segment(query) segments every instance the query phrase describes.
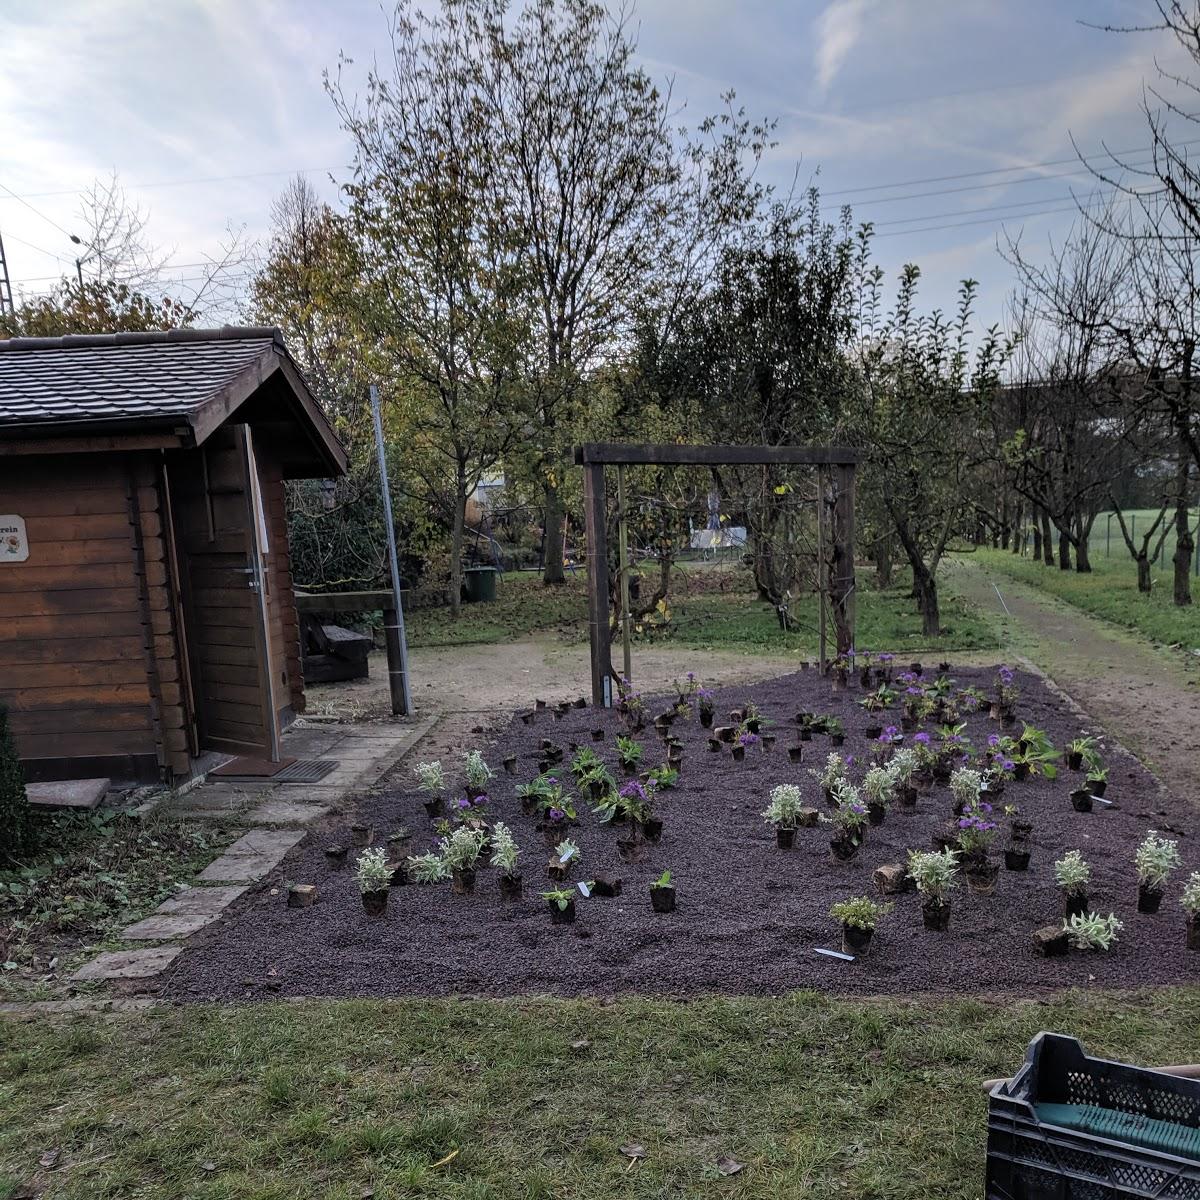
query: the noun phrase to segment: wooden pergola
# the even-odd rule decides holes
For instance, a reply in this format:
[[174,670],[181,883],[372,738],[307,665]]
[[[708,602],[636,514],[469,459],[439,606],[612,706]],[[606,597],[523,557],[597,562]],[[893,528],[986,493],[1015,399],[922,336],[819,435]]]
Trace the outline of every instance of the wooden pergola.
[[[833,612],[838,654],[852,649],[854,636],[854,505],[857,452],[849,448],[829,447],[590,443],[575,447],[574,459],[584,472],[584,498],[589,589],[589,621],[592,703],[602,708],[613,704],[605,471],[607,467],[654,465],[710,467],[772,465],[816,467],[818,476],[819,578],[823,638],[826,601]],[[832,495],[829,558],[824,553],[823,500]]]

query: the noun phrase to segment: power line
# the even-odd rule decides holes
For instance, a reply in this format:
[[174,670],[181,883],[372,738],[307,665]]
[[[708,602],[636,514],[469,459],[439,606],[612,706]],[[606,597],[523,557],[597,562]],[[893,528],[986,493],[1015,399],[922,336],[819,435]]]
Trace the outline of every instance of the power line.
[[[965,217],[977,214],[1028,208],[1059,201],[1061,197],[1041,197],[1035,200],[990,206],[947,211],[906,218],[900,218],[872,223],[873,228],[880,228],[888,226],[954,217]],[[1092,194],[1089,198],[1089,206],[1096,201],[1101,201],[1117,194],[1148,196],[1161,194],[1163,189],[1155,188],[1129,192],[1115,187]],[[1026,215],[1039,215],[1034,213]]]
[[[879,238],[883,238],[939,231],[982,224],[1004,223],[1004,218],[990,217],[942,224],[914,229],[898,230],[876,235]],[[1070,205],[1044,209],[1018,215],[1023,219],[1066,212],[1077,212],[1099,206],[1104,200],[1099,200],[1092,202],[1077,202]]]
[[[190,186],[199,184],[216,183],[288,175],[321,173],[350,169],[344,166],[337,167],[303,168],[201,177],[186,178],[130,184],[129,188],[138,190],[169,187]],[[26,193],[19,195],[6,188],[11,198],[19,200],[54,197],[65,195],[78,195],[78,189],[63,189]]]
[[14,192],[4,184],[0,182],[0,188],[9,194],[12,198],[17,200],[32,212],[61,232],[69,238],[72,236],[69,231],[64,228],[51,218],[29,203],[26,199]]

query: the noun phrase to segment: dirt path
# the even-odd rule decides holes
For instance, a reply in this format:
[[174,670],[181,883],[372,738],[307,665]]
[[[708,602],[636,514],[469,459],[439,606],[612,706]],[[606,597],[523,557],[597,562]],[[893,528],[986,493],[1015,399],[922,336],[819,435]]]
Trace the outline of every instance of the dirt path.
[[[412,650],[410,657],[412,696],[419,715],[438,713],[439,720],[420,747],[420,754],[434,756],[457,751],[475,728],[508,720],[514,709],[530,707],[537,696],[551,701],[591,695],[587,643],[567,642],[547,634],[500,644],[477,644]],[[652,646],[636,648],[633,664],[635,686],[645,692],[665,691],[692,670],[709,686],[761,681],[798,669],[799,654],[759,655]],[[370,678],[363,681],[308,687],[308,711],[359,720],[385,717],[390,711],[386,666],[382,651],[370,657]]]
[[973,602],[991,623],[1001,644],[1013,655],[1024,655],[1044,671],[1132,751],[1178,796],[1200,802],[1200,750],[1195,743],[1200,726],[1200,675],[1137,637],[1001,574],[988,572],[978,561],[958,559],[946,565],[946,586]]

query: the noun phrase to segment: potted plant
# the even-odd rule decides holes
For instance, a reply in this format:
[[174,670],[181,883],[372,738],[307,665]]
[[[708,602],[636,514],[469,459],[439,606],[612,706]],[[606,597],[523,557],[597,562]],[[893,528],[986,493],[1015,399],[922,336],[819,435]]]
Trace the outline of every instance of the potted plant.
[[743,761],[747,750],[760,745],[761,736],[748,730],[743,730],[739,735],[731,750],[732,756],[735,761]]
[[604,769],[604,763],[597,753],[589,747],[580,747],[572,758],[569,769],[578,784],[582,785],[584,780],[598,771]]
[[908,858],[908,872],[919,893],[923,896],[922,914],[925,930],[944,931],[948,927],[951,906],[947,895],[957,884],[958,865],[956,852],[948,848],[941,851],[910,852]]
[[917,755],[912,749],[902,747],[893,751],[887,765],[887,769],[892,778],[895,797],[898,805],[904,808],[914,808],[917,802],[917,791],[914,781],[914,776],[917,766]]
[[1088,909],[1088,898],[1087,889],[1090,878],[1090,865],[1083,859],[1080,851],[1076,849],[1068,852],[1054,863],[1055,881],[1064,894],[1064,914],[1067,918],[1086,913]]
[[711,689],[701,688],[696,691],[697,704],[700,723],[704,729],[711,728],[715,718],[715,703],[714,694]]
[[1172,870],[1180,866],[1181,861],[1177,841],[1159,836],[1151,829],[1135,851],[1135,864],[1139,883],[1137,909],[1139,913],[1152,914],[1159,910],[1166,882]]
[[461,895],[474,894],[477,867],[487,836],[483,831],[460,825],[447,836],[441,839],[439,845],[442,858],[450,872],[454,894]]
[[1117,940],[1117,934],[1124,927],[1112,912],[1104,917],[1093,911],[1083,913],[1075,913],[1064,919],[1063,928],[1067,934],[1071,943],[1076,949],[1108,952]]
[[1086,784],[1075,788],[1070,792],[1069,796],[1072,807],[1076,812],[1089,813],[1093,810],[1093,796]]
[[331,871],[341,871],[345,865],[348,853],[348,846],[336,844],[327,847],[324,852],[327,864]]
[[1186,914],[1186,945],[1190,951],[1200,950],[1200,922],[1197,917],[1200,912],[1200,872],[1192,872],[1184,886],[1180,902]]
[[1005,868],[1010,871],[1024,871],[1028,869],[1031,853],[1031,843],[1032,823],[1021,818],[1019,810],[1015,805],[1007,805],[1004,811],[1008,818],[1009,842],[1004,852]]
[[441,762],[436,760],[432,762],[415,764],[414,773],[418,781],[418,789],[427,795],[423,802],[426,813],[430,818],[435,818],[443,812],[446,783]]
[[560,882],[565,880],[569,872],[571,864],[577,861],[580,855],[580,850],[577,844],[569,839],[565,839],[556,845],[548,864],[548,874],[551,879]]
[[517,861],[520,850],[509,828],[502,822],[497,821],[490,834],[491,858],[492,865],[499,870],[498,880],[501,899],[505,901],[521,900],[523,890],[522,877],[517,868]]
[[978,798],[967,807],[957,821],[957,839],[961,855],[962,868],[971,892],[989,896],[994,890],[1000,865],[990,860],[989,849],[997,828],[991,804]]
[[406,863],[406,870],[409,881],[414,884],[427,885],[439,883],[449,878],[449,870],[440,855],[435,853],[428,853],[423,855],[410,857]]
[[844,779],[833,789],[837,806],[832,813],[823,819],[833,827],[833,834],[830,841],[831,853],[835,861],[844,862],[849,861],[857,855],[862,842],[863,829],[867,823],[867,810],[856,788]]
[[880,826],[885,818],[887,809],[894,797],[895,789],[894,777],[890,771],[880,766],[872,766],[865,774],[862,784],[862,791],[866,799],[868,820],[871,825]]
[[822,789],[828,806],[833,807],[837,804],[835,790],[838,784],[847,780],[847,764],[840,755],[832,751],[827,756],[825,766],[821,773],[811,772],[817,779]]
[[1087,787],[1092,796],[1099,798],[1104,797],[1106,792],[1108,773],[1107,769],[1099,764],[1090,766],[1085,777]]
[[666,869],[659,878],[650,885],[650,895],[653,911],[664,914],[675,911],[676,901],[676,890],[672,882],[672,873]]
[[641,742],[632,737],[625,735],[620,735],[616,740],[616,746],[620,763],[626,774],[635,774],[644,754],[644,748]]
[[955,817],[960,817],[970,807],[974,806],[979,801],[983,780],[981,773],[967,768],[960,768],[953,772],[949,780],[949,787],[953,801],[953,809]]
[[1009,726],[1014,723],[1016,703],[1019,697],[1019,689],[1016,683],[1014,670],[1006,665],[1001,665],[997,670],[995,683],[996,689],[996,698],[991,707],[991,714],[993,718],[1001,721],[1004,725]]
[[1080,771],[1085,764],[1090,765],[1097,761],[1096,738],[1089,736],[1072,739],[1066,750],[1066,764],[1069,770]]
[[893,904],[876,902],[865,896],[858,896],[834,904],[830,910],[830,916],[842,926],[842,949],[844,953],[863,956],[868,953],[875,928],[880,920],[892,910]]
[[552,925],[573,924],[576,918],[575,899],[576,892],[574,888],[550,889],[539,894],[547,902],[551,915]]
[[388,864],[383,848],[367,849],[359,857],[356,864],[356,879],[361,895],[363,908],[369,916],[382,917],[386,912],[389,890],[393,872],[392,866]]
[[829,717],[825,723],[825,727],[831,747],[840,747],[844,744],[845,736],[845,730],[843,721],[839,718],[835,717]]
[[474,799],[484,794],[489,781],[493,777],[494,773],[484,760],[482,752],[478,750],[470,750],[464,756],[465,791],[469,799]]
[[621,677],[618,682],[618,690],[620,698],[619,709],[625,717],[627,723],[632,730],[638,731],[644,728],[646,713],[645,703],[640,694],[634,690],[630,681],[626,677]]
[[769,805],[762,813],[764,820],[775,827],[777,844],[779,849],[789,849],[793,847],[798,813],[803,804],[799,786],[788,784],[781,784],[772,789]]

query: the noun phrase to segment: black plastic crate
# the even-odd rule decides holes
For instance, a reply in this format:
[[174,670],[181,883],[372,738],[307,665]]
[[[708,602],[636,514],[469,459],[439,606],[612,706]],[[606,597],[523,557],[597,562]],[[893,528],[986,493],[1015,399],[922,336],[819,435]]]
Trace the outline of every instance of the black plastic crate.
[[[1118,1200],[1122,1198],[1158,1198],[1162,1200],[1200,1200],[1200,1161],[1134,1142],[1164,1132],[1156,1122],[1200,1130],[1200,1080],[1188,1079],[1087,1056],[1076,1039],[1043,1032],[1030,1043],[1024,1064],[1013,1078],[999,1084],[990,1092],[986,1184],[986,1200]],[[1133,1142],[1050,1123],[1037,1114],[1040,1105],[1070,1105],[1129,1114]]]

